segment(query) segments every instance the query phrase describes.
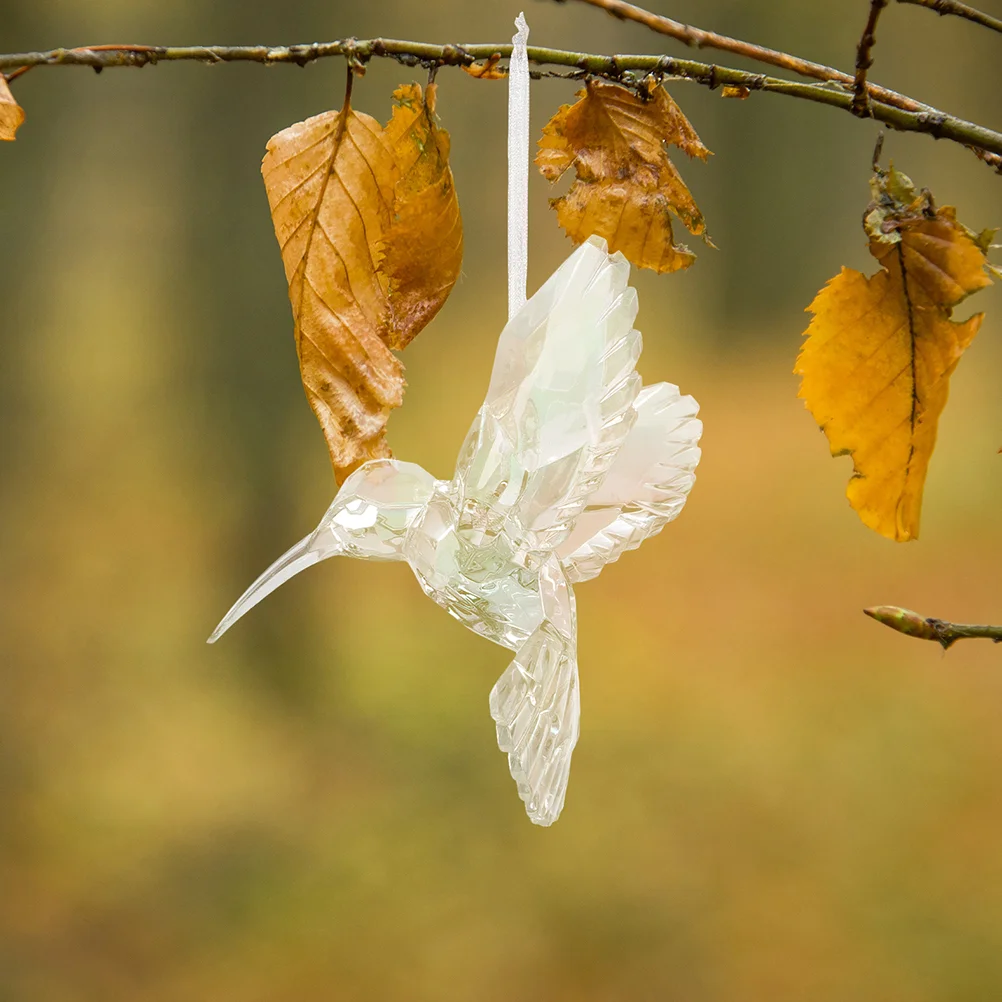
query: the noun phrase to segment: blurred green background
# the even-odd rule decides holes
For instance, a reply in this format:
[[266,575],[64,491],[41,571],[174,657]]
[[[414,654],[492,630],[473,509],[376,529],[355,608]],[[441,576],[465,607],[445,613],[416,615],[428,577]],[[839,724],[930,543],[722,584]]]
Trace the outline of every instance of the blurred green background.
[[[266,139],[285,125],[341,102],[342,62],[296,67],[169,65],[136,70],[37,69],[14,86],[29,116],[17,142],[0,148],[0,992],[2,1002],[299,1002],[303,1000],[667,1000],[671,1002],[985,1002],[1002,988],[1002,648],[969,641],[944,654],[865,620],[861,607],[888,601],[961,621],[1001,621],[1002,295],[990,289],[971,303],[989,317],[955,377],[926,494],[922,541],[897,547],[864,529],[843,499],[851,461],[831,459],[790,374],[813,293],[844,264],[872,271],[860,225],[876,126],[828,109],[765,94],[734,102],[684,82],[671,88],[716,157],[682,166],[717,242],[685,275],[636,275],[647,380],[672,379],[703,403],[704,459],[689,508],[667,531],[578,589],[584,722],[564,817],[549,831],[528,824],[495,740],[486,697],[509,655],[468,632],[425,599],[405,566],[330,561],[284,587],[213,648],[203,639],[252,577],[315,524],[333,494],[326,449],[300,388],[284,280],[258,170]],[[505,86],[443,70],[438,109],[450,132],[467,237],[464,276],[440,316],[406,352],[410,391],[389,429],[396,453],[445,476],[483,393],[504,314]],[[0,48],[6,51],[90,43],[281,43],[377,34],[441,42],[506,40],[523,1],[0,0]],[[894,4],[882,20],[873,79],[994,127],[1002,126],[998,38],[958,20]],[[849,68],[867,2],[659,0],[658,11]],[[974,227],[1002,224],[1002,181],[957,145],[889,134],[887,155]],[[582,49],[681,53],[674,43],[580,5],[524,0],[534,42]],[[538,285],[569,251],[533,178],[530,287]],[[416,74],[391,63],[372,63],[355,104],[385,120],[393,87]],[[548,80],[532,86],[534,130],[575,91],[574,83]]]

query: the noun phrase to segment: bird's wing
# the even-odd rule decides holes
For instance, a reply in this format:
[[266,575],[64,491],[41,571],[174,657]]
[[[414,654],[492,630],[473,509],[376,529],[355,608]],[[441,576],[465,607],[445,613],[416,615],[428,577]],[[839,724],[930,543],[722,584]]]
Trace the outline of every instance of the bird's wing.
[[460,508],[471,530],[502,526],[513,539],[531,549],[552,549],[566,536],[589,495],[601,483],[636,416],[633,403],[641,384],[634,367],[641,350],[641,337],[632,327],[637,310],[637,295],[628,285],[629,266],[622,254],[609,255],[604,240],[595,237],[578,247],[506,326],[500,337],[488,394],[461,450],[456,471]]
[[552,558],[543,567],[540,580],[545,619],[516,652],[516,656],[490,692],[490,712],[496,723],[499,748],[507,753],[510,771],[531,822],[545,827],[555,822],[564,805],[572,753],[578,739],[580,710],[574,596],[557,561]]
[[697,419],[698,405],[691,396],[681,396],[676,386],[665,382],[642,388],[635,402],[637,419],[603,482],[588,499],[588,507],[578,518],[571,533],[559,546],[558,553],[570,582],[587,580],[599,574],[603,567],[659,531],[680,513],[695,479],[695,469],[701,455],[698,444],[703,424]]

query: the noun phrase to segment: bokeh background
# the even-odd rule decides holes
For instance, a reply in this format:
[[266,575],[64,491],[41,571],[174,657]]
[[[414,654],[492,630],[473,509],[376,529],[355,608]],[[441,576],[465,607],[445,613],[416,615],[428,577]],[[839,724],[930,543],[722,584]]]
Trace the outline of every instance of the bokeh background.
[[[862,616],[863,605],[891,602],[960,621],[999,621],[1002,554],[1002,295],[994,288],[971,303],[989,316],[955,376],[930,473],[921,542],[896,546],[863,529],[843,498],[850,460],[835,460],[799,400],[791,371],[813,293],[844,264],[872,271],[860,225],[876,127],[832,110],[765,94],[734,102],[684,82],[671,88],[716,157],[683,168],[717,242],[686,275],[638,276],[646,378],[675,380],[703,403],[704,458],[690,504],[677,524],[578,590],[584,721],[565,814],[550,831],[529,825],[496,745],[486,695],[509,659],[424,599],[406,566],[330,561],[284,587],[213,648],[203,640],[247,582],[317,521],[333,493],[326,449],[299,385],[287,296],[258,166],[270,134],[341,101],[343,64],[333,59],[306,68],[169,64],[140,70],[37,69],[15,85],[29,121],[0,155],[0,992],[2,1002],[325,1002],[329,1000],[664,1000],[668,1002],[985,1002],[1002,988],[1002,648],[966,641],[949,652],[893,634]],[[440,74],[440,113],[450,131],[467,237],[464,276],[440,316],[406,352],[410,391],[389,429],[396,453],[445,476],[484,390],[504,313],[505,89],[447,69]],[[378,34],[444,42],[507,39],[522,1],[0,0],[0,48],[7,51],[101,42],[278,43]],[[882,20],[874,79],[996,128],[1002,126],[997,37],[960,21],[893,4]],[[658,0],[658,11],[848,68],[866,2]],[[1002,181],[956,145],[890,134],[885,153],[975,228],[1002,223]],[[597,51],[681,52],[675,43],[580,5],[524,0],[534,42]],[[536,287],[570,250],[533,179],[530,285]],[[376,62],[356,88],[356,105],[385,120],[393,87],[415,71]],[[573,82],[545,80],[532,87],[534,130],[575,91]]]

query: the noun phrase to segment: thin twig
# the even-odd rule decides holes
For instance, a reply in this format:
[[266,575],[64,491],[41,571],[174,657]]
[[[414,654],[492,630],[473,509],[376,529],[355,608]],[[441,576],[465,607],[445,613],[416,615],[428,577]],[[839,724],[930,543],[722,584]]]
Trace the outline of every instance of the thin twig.
[[1002,643],[1002,626],[958,624],[933,618],[923,617],[913,611],[894,606],[877,606],[862,610],[865,614],[890,628],[908,636],[939,642],[945,650],[959,639],[976,638],[990,639],[997,643]]
[[[777,50],[771,49],[682,23],[622,0],[578,0],[601,9],[622,20],[629,20],[643,25],[656,32],[673,38],[695,48],[714,48],[793,72],[808,78],[842,84],[852,88],[855,84],[855,77],[838,69]],[[868,89],[871,98],[900,109],[919,112],[932,110],[927,106],[907,96],[877,85],[869,84]]]
[[[195,61],[214,65],[239,61],[266,64],[306,64],[321,58],[341,56],[360,66],[377,57],[391,58],[407,66],[465,66],[499,53],[502,58],[510,57],[512,44],[441,45],[381,38],[366,40],[350,39],[290,46],[127,46],[80,48],[0,55],[0,70],[29,66],[89,66],[96,70],[119,67],[138,67],[169,61]],[[649,73],[692,81],[712,89],[729,84],[811,101],[851,112],[852,92],[835,84],[784,80],[722,66],[658,55],[601,55],[530,46],[527,57],[538,66],[558,66],[632,85]],[[874,98],[878,90],[870,85],[872,117],[897,130],[923,133],[1002,156],[1002,134],[930,107],[916,104],[922,111],[909,111]]]
[[881,13],[890,0],[871,0],[867,22],[857,47],[856,70],[852,107],[852,113],[859,117],[870,117],[870,100],[866,79],[867,73],[874,63],[872,53],[876,40],[876,27]]
[[[73,51],[84,51],[99,52],[116,51],[139,52],[145,51],[150,52],[154,51],[155,47],[143,45],[111,44],[104,44],[77,48]],[[8,83],[22,76],[32,69],[33,65],[23,65],[4,77]],[[95,67],[96,72],[100,72],[101,67]]]
[[982,12],[956,0],[898,0],[898,2],[916,5],[928,8],[942,15],[955,15],[1002,33],[1002,20]]
[[874,174],[877,174],[880,170],[880,161],[882,154],[885,137],[885,132],[881,129],[876,140],[872,156],[871,167]]
[[972,146],[968,148],[982,161],[994,169],[996,173],[1002,175],[1002,155],[986,152],[986,151]]

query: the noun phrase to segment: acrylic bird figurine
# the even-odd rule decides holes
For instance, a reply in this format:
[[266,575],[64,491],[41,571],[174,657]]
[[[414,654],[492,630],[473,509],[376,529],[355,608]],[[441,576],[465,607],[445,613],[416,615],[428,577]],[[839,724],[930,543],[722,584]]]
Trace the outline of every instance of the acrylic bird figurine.
[[554,823],[563,808],[572,753],[580,732],[574,583],[589,579],[679,515],[693,482],[702,428],[696,402],[666,382],[643,387],[635,366],[641,351],[641,334],[632,327],[637,311],[637,292],[628,286],[629,266],[622,254],[608,254],[604,240],[593,238],[581,244],[507,324],[500,337],[487,396],[461,448],[453,480],[437,480],[416,464],[389,459],[370,460],[347,478],[315,531],[277,560],[238,600],[209,639],[212,643],[262,598],[306,567],[332,556],[407,561],[425,593],[471,630],[515,652],[514,659],[492,689],[489,703],[498,738],[531,821],[542,826]]

